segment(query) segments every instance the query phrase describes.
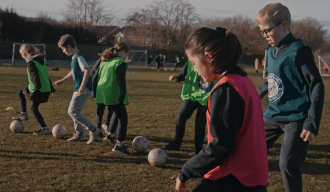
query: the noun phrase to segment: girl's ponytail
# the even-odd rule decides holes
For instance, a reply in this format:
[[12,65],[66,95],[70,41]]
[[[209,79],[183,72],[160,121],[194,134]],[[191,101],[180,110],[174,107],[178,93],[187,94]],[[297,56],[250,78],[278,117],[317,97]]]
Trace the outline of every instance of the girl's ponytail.
[[121,42],[122,43],[118,43],[113,47],[106,49],[101,53],[97,54],[101,57],[101,61],[106,61],[113,57],[118,56],[119,51],[120,52],[123,52],[128,53],[129,58],[133,57],[132,56],[132,52],[131,49],[127,43]]

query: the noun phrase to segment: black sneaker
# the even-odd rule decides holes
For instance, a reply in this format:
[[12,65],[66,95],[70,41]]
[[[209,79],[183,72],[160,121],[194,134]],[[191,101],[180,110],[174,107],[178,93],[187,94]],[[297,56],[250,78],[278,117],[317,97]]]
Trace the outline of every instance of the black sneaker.
[[107,145],[112,146],[114,147],[115,145],[115,138],[114,137],[110,137],[110,135],[108,135],[104,138],[103,139],[103,140]]
[[125,155],[130,155],[130,153],[131,152],[127,151],[127,147],[126,147],[123,145],[120,147],[116,144],[114,148],[111,150],[114,152]]
[[169,144],[164,146],[165,149],[168,150],[174,150],[179,151],[180,149],[180,144],[178,144],[175,142],[170,142]]
[[33,135],[47,135],[51,134],[50,130],[48,129],[50,128],[41,128],[40,130],[33,132]]
[[24,113],[20,113],[18,116],[14,117],[11,118],[14,120],[28,120],[28,115],[26,113],[22,114]]

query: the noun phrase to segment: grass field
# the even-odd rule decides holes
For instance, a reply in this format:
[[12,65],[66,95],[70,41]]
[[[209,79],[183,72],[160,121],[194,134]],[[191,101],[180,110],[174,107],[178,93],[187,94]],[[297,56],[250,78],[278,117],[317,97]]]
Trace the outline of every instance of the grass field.
[[[125,144],[133,155],[127,156],[121,155],[111,152],[112,147],[106,146],[100,139],[88,146],[85,142],[67,142],[66,139],[70,137],[74,131],[72,119],[66,112],[72,95],[73,84],[69,81],[61,87],[56,88],[57,92],[47,103],[41,104],[39,109],[45,120],[47,126],[51,128],[57,124],[62,124],[67,127],[68,133],[64,139],[56,139],[52,136],[33,136],[32,132],[40,128],[30,109],[31,101],[27,99],[27,105],[29,120],[24,122],[25,126],[23,133],[12,133],[9,128],[12,116],[16,115],[15,111],[5,111],[7,107],[11,106],[20,111],[20,107],[17,92],[27,85],[26,67],[0,66],[0,132],[0,191],[124,191],[162,191],[167,192],[174,191],[175,179],[185,161],[195,154],[193,145],[195,112],[187,122],[186,131],[181,151],[167,151],[168,159],[167,163],[161,168],[152,166],[148,163],[147,156],[149,151],[154,148],[158,148],[167,143],[174,137],[175,123],[176,116],[183,103],[180,96],[183,83],[168,82],[168,77],[174,72],[168,71],[156,72],[155,70],[147,71],[140,67],[129,67],[128,71],[135,71],[135,77],[126,76],[130,103],[127,107],[128,115],[128,129]],[[306,161],[303,166],[304,192],[315,191],[321,192],[330,191],[330,101],[329,92],[330,78],[323,78],[326,89],[326,94],[322,120],[319,135],[311,142]],[[280,143],[280,139],[269,152],[268,158],[269,162],[269,181],[268,192],[285,192],[278,164]],[[144,135],[149,141],[150,147],[145,153],[139,154],[131,147],[132,140],[139,135]],[[94,124],[95,120],[96,106],[93,98],[89,98],[82,111]],[[257,88],[264,81],[261,73],[256,74],[253,68],[244,67]],[[69,71],[68,67],[59,66],[60,71],[49,71],[50,77],[53,82],[65,76]],[[191,188],[198,183],[200,179],[192,179],[187,182],[187,189]],[[267,105],[267,98],[263,98],[262,103],[263,111]],[[88,131],[84,132],[88,135]]]

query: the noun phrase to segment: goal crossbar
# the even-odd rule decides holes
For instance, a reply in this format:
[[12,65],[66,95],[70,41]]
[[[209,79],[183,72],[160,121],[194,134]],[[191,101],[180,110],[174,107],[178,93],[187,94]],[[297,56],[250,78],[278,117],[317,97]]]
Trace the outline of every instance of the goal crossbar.
[[[15,59],[16,54],[17,54],[15,50],[16,50],[16,46],[19,46],[25,44],[23,43],[13,43],[13,49],[12,53],[13,51],[12,56],[12,62],[8,64],[5,65],[14,65]],[[41,47],[42,45],[43,49],[42,51],[44,52],[44,64],[46,64],[46,45],[44,44],[30,44],[30,45],[38,47]]]

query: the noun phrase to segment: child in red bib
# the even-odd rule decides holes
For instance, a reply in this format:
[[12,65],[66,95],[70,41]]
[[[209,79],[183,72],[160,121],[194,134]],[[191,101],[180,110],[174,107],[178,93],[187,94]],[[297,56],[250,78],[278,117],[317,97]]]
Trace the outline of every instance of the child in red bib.
[[194,70],[202,77],[205,82],[211,82],[215,80],[219,80],[210,93],[208,101],[207,119],[208,137],[208,145],[201,151],[186,162],[180,171],[176,185],[176,190],[179,191],[187,180],[191,178],[203,178],[200,183],[191,190],[191,192],[203,191],[207,192],[216,191],[264,192],[268,183],[268,168],[266,142],[264,126],[261,106],[258,94],[252,82],[244,71],[237,64],[242,52],[240,43],[235,35],[223,28],[218,27],[216,30],[208,28],[200,28],[193,32],[189,37],[185,45],[186,54],[194,66]]

